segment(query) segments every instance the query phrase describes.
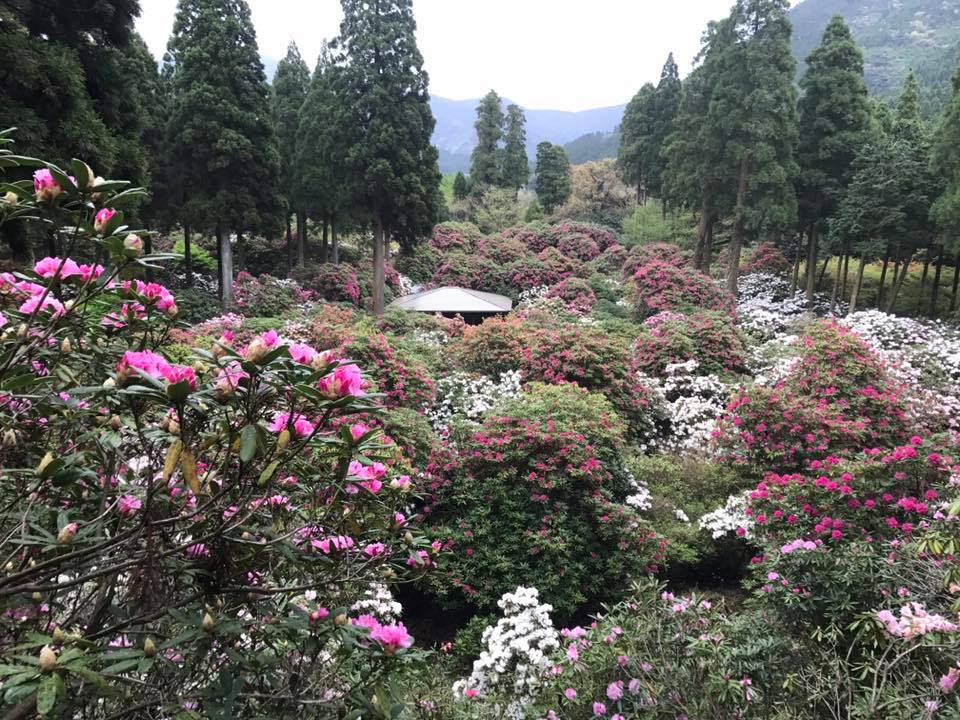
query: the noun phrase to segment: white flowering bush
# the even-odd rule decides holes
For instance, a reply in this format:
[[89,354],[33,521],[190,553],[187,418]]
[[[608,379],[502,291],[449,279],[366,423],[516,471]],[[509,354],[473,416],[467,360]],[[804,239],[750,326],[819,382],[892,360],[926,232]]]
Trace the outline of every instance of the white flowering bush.
[[512,370],[501,373],[496,380],[489,377],[462,372],[456,372],[439,379],[436,384],[436,393],[434,402],[425,409],[425,415],[436,431],[443,433],[449,426],[454,417],[460,416],[470,420],[476,420],[501,400],[519,395],[521,386],[520,371]]
[[363,597],[355,602],[350,608],[351,612],[357,615],[368,615],[373,617],[381,623],[395,623],[400,619],[403,608],[401,604],[397,602],[389,588],[386,584],[379,582],[373,582],[364,592]]
[[702,530],[709,531],[714,539],[720,538],[727,534],[732,532],[739,536],[748,538],[752,536],[753,520],[745,511],[748,503],[748,493],[744,493],[729,496],[725,504],[715,510],[700,517],[697,523]]
[[504,616],[495,624],[484,629],[481,640],[485,648],[474,663],[470,676],[456,682],[453,687],[454,697],[468,701],[473,698],[496,698],[503,706],[503,712],[509,717],[523,717],[523,710],[541,684],[544,675],[551,664],[550,656],[560,647],[559,636],[550,619],[551,605],[540,603],[538,589],[521,586],[503,595],[497,604]]
[[520,292],[518,297],[517,306],[530,307],[536,306],[542,301],[546,299],[550,289],[550,285],[543,285],[529,288]]

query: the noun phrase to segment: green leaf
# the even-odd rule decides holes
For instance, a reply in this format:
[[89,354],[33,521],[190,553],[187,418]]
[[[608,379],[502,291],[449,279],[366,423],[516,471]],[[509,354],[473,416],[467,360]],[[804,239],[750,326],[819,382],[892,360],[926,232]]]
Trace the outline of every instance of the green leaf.
[[266,484],[272,477],[276,471],[280,463],[280,460],[274,460],[262,471],[259,480],[259,484],[262,486]]
[[62,680],[59,675],[55,674],[44,679],[37,691],[36,710],[42,716],[46,716],[50,714],[55,707],[59,689],[57,680],[62,687]]
[[242,462],[247,463],[254,457],[257,451],[257,429],[255,425],[248,425],[241,431],[239,457]]

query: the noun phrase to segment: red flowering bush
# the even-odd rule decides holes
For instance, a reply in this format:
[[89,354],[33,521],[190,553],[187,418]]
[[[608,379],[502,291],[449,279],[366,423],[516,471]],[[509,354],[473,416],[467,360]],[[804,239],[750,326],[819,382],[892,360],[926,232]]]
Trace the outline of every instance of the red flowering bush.
[[587,235],[576,233],[567,233],[561,236],[557,244],[557,249],[566,256],[586,262],[590,261],[599,255],[600,249],[596,242]]
[[[186,363],[166,356],[163,343],[178,313],[172,292],[138,278],[164,255],[143,257],[142,233],[125,225],[123,204],[144,195],[121,182],[103,181],[84,162],[72,161],[69,172],[48,163],[29,180],[12,183],[3,211],[9,217],[35,218],[56,245],[101,257],[104,264],[83,264],[68,256],[43,259],[30,271],[0,277],[0,323],[16,329],[0,334],[0,463],[5,469],[0,498],[5,567],[0,583],[0,641],[4,649],[4,701],[9,712],[55,716],[178,715],[187,703],[198,716],[292,714],[307,704],[324,704],[333,714],[372,713],[373,676],[417,659],[403,623],[350,610],[372,581],[414,574],[432,566],[434,551],[407,517],[411,480],[392,474],[385,463],[392,451],[377,433],[349,419],[374,410],[360,367],[305,345],[287,345],[272,331],[261,333],[242,348],[225,336],[211,351],[192,350]],[[0,167],[18,162],[0,151]],[[379,690],[390,703],[401,701],[392,691]]]
[[659,375],[663,373],[667,365],[681,363],[692,359],[698,362],[698,373],[709,374],[740,373],[745,371],[746,354],[743,344],[729,315],[721,312],[702,311],[685,314],[666,312],[648,318],[635,342],[633,350],[633,369],[649,375]]
[[714,310],[722,310],[732,313],[734,309],[734,300],[707,275],[687,268],[682,268],[660,260],[652,260],[637,268],[632,277],[631,288],[637,313],[644,318],[666,310],[675,311],[687,311],[699,308]]
[[463,600],[481,609],[490,609],[503,593],[520,585],[536,585],[541,595],[561,616],[569,616],[581,605],[610,597],[610,592],[632,574],[643,571],[658,551],[653,535],[634,511],[622,502],[633,490],[618,458],[623,451],[624,433],[609,404],[602,397],[572,385],[546,386],[534,384],[523,395],[500,406],[498,415],[487,418],[480,429],[455,430],[453,440],[436,454],[430,468],[429,524],[449,555],[445,566],[447,577],[434,591],[454,601]]
[[560,299],[567,310],[576,314],[588,314],[596,302],[596,297],[589,283],[581,278],[572,277],[562,281],[551,287],[547,293],[548,297]]
[[739,272],[743,275],[756,272],[774,274],[782,274],[788,270],[790,263],[784,254],[775,244],[768,242],[763,242],[752,248],[747,249],[741,260]]
[[551,244],[560,247],[564,237],[586,236],[595,243],[601,252],[617,242],[617,237],[615,232],[607,226],[590,223],[574,221],[564,221],[550,227],[550,234],[553,239]]
[[481,239],[477,245],[477,252],[495,263],[504,264],[522,260],[532,259],[534,255],[525,244],[518,240],[500,236],[489,236]]
[[345,342],[338,352],[368,368],[378,391],[384,394],[384,405],[389,408],[396,407],[404,407],[419,409],[434,399],[434,384],[426,367],[407,353],[393,348],[385,335],[367,327],[361,326],[354,329],[353,337]]
[[315,273],[308,283],[308,287],[320,298],[332,302],[349,302],[355,305],[360,304],[361,291],[356,270],[351,266],[344,264],[332,264],[328,263],[315,266]]
[[301,305],[309,300],[313,293],[304,290],[293,280],[284,280],[265,274],[255,277],[245,272],[239,272],[234,281],[234,299],[237,308],[242,314],[253,317],[277,317],[290,309]]
[[689,267],[690,263],[688,255],[677,246],[669,243],[652,243],[645,245],[637,246],[630,249],[627,256],[621,266],[623,279],[631,278],[641,266],[654,261],[662,262],[680,268]]
[[474,251],[477,243],[483,235],[477,227],[469,223],[462,223],[446,222],[435,226],[433,235],[429,242],[430,247],[443,253],[454,251],[469,253]]
[[629,251],[624,246],[617,244],[613,244],[594,259],[593,264],[597,271],[610,275],[619,276],[629,256]]
[[807,468],[810,462],[828,456],[841,457],[860,452],[861,448],[890,446],[911,435],[901,390],[873,350],[853,332],[838,323],[823,321],[812,326],[797,343],[801,355],[788,374],[772,387],[752,386],[734,394],[718,432],[720,440],[730,448],[735,459],[778,472],[790,472]]
[[501,233],[501,237],[518,241],[522,243],[533,253],[538,253],[547,248],[555,245],[557,240],[552,236],[549,226],[539,223],[532,223],[527,225],[520,225],[505,229]]
[[431,282],[436,286],[452,285],[471,289],[515,295],[508,269],[504,264],[479,254],[452,253],[446,256],[433,275]]

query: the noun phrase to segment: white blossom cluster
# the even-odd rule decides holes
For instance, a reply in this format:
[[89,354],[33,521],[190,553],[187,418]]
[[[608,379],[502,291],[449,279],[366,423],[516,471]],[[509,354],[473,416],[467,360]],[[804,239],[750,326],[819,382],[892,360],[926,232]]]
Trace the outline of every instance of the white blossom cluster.
[[401,296],[404,296],[412,294],[416,292],[417,284],[409,277],[401,273],[398,273],[399,283],[399,291]]
[[729,394],[727,386],[715,375],[697,375],[698,362],[692,359],[686,362],[667,365],[664,378],[641,377],[641,381],[651,389],[657,402],[660,415],[665,419],[664,430],[655,443],[659,449],[675,452],[701,452],[708,447],[716,421],[723,413]]
[[502,372],[496,381],[488,377],[461,372],[456,372],[441,378],[437,381],[435,398],[434,402],[425,408],[425,415],[436,431],[443,432],[455,416],[463,416],[470,420],[475,420],[504,398],[514,397],[520,393],[521,379],[519,370]]
[[464,698],[467,690],[475,691],[478,697],[498,695],[507,699],[508,704],[504,711],[508,717],[523,717],[523,707],[529,704],[545,672],[551,666],[550,655],[560,647],[559,636],[549,616],[552,606],[540,603],[537,589],[520,586],[513,592],[505,593],[497,603],[503,614],[502,618],[484,630],[481,640],[485,648],[474,663],[470,676],[456,682],[452,688],[455,698]]
[[960,332],[940,322],[901,317],[876,310],[853,313],[841,321],[874,348],[883,359],[896,379],[908,388],[907,405],[917,421],[926,424],[941,423],[960,430]]
[[399,620],[402,610],[402,605],[396,601],[387,585],[375,581],[364,592],[364,596],[353,604],[350,609],[353,613],[373,615],[382,623],[389,624]]
[[760,344],[750,347],[746,363],[748,369],[753,376],[755,383],[759,385],[772,386],[789,374],[799,359],[797,344],[798,335],[783,333],[778,333]]
[[449,335],[441,330],[429,330],[422,328],[417,328],[410,334],[410,339],[419,344],[430,347],[439,348],[449,343],[451,339]]
[[[804,291],[800,290],[791,291],[791,283],[781,276],[767,273],[751,273],[740,278],[738,286],[737,317],[740,327],[751,336],[761,341],[770,339],[786,331],[802,317],[807,311]],[[829,308],[829,301],[825,296],[817,294],[814,299],[813,313],[824,314]]]
[[520,292],[518,297],[517,306],[527,306],[525,307],[535,306],[541,301],[545,299],[550,289],[549,285],[542,285],[529,288]]
[[748,498],[746,493],[736,495],[732,495],[727,498],[725,505],[714,510],[700,517],[698,523],[700,529],[710,531],[713,538],[719,538],[728,533],[733,532],[742,527],[745,531],[744,537],[751,538],[754,525],[753,519],[745,513]]
[[626,474],[630,485],[634,488],[635,492],[627,497],[624,502],[629,506],[639,511],[645,511],[650,509],[652,505],[652,495],[648,488],[642,483],[636,480],[632,472],[626,469]]

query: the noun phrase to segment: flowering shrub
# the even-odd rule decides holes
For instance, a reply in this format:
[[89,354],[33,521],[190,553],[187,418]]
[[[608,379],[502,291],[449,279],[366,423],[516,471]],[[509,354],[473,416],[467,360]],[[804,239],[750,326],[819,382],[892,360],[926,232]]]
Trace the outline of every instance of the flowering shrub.
[[689,258],[678,246],[668,243],[652,243],[631,248],[621,264],[622,278],[627,279],[633,277],[639,268],[651,262],[660,262],[680,268],[688,267],[690,263]]
[[332,302],[348,302],[359,306],[361,291],[356,271],[353,267],[345,264],[332,264],[328,263],[314,266],[314,275],[308,282],[308,287],[320,298]]
[[369,368],[377,390],[384,394],[384,404],[388,407],[404,406],[418,409],[432,402],[434,395],[434,385],[427,368],[407,354],[394,348],[385,335],[368,328],[359,327],[351,339],[341,346],[339,352]]
[[576,233],[566,233],[560,237],[556,246],[559,251],[568,257],[587,262],[598,256],[600,252],[599,246],[587,235],[583,235]]
[[619,581],[644,568],[656,554],[650,532],[624,498],[635,490],[622,466],[623,429],[605,398],[572,385],[546,386],[535,384],[519,397],[507,401],[486,416],[480,428],[452,428],[451,440],[436,456],[430,468],[432,476],[429,521],[437,538],[449,552],[445,566],[447,578],[434,586],[438,595],[455,599],[457,595],[481,609],[490,608],[505,591],[536,581],[542,597],[566,617],[582,604],[606,597]]
[[533,253],[538,253],[549,247],[555,246],[557,240],[550,231],[549,226],[539,223],[531,223],[526,225],[520,225],[505,229],[501,233],[501,238],[517,240],[522,243]]
[[502,372],[496,381],[486,376],[457,372],[441,377],[436,383],[436,399],[426,410],[427,417],[438,432],[445,433],[452,420],[458,416],[471,420],[477,420],[498,402],[506,398],[514,397],[520,393],[521,378],[518,371]]
[[774,339],[788,330],[806,310],[806,300],[804,291],[798,289],[791,293],[789,281],[779,276],[759,272],[750,274],[740,279],[738,286],[737,316],[740,327],[751,336],[762,342]]
[[649,318],[644,322],[642,332],[636,339],[633,350],[633,366],[636,371],[653,375],[663,374],[668,366],[683,364],[693,359],[696,371],[703,374],[736,373],[742,372],[745,367],[745,353],[743,345],[727,313],[708,311],[686,313],[662,312]]
[[603,251],[616,243],[617,239],[616,233],[609,227],[597,224],[574,221],[566,221],[553,225],[550,229],[550,234],[553,239],[552,244],[563,250],[561,246],[565,237],[585,236],[594,242],[599,250]]
[[504,293],[508,295],[514,295],[512,287],[514,284],[507,266],[499,262],[479,254],[452,253],[445,256],[432,277],[431,284],[438,286],[452,285],[477,290]]
[[699,375],[697,360],[690,360],[684,363],[666,365],[663,378],[644,378],[643,383],[654,390],[658,402],[662,404],[659,414],[663,417],[666,430],[658,441],[658,446],[667,451],[679,453],[691,452],[702,454],[709,448],[716,422],[723,414],[730,391],[716,375]]
[[770,388],[756,385],[741,390],[731,398],[716,437],[731,448],[735,458],[778,472],[803,469],[810,461],[857,452],[862,448],[896,444],[899,439],[910,436],[901,389],[869,346],[849,330],[833,322],[824,321],[814,324],[797,343],[801,354],[785,376]]
[[454,251],[469,253],[474,251],[476,243],[483,236],[478,227],[469,223],[445,222],[435,226],[433,236],[429,242],[429,246],[445,254]]
[[[12,330],[0,335],[0,453],[6,568],[0,583],[2,645],[18,651],[4,655],[4,703],[14,711],[33,715],[108,716],[136,711],[164,717],[184,713],[248,716],[296,712],[305,703],[322,703],[334,713],[372,713],[371,689],[376,672],[412,662],[418,655],[403,624],[350,615],[349,600],[375,579],[421,573],[433,563],[433,550],[406,515],[411,481],[392,477],[380,459],[386,449],[377,434],[356,425],[344,433],[334,425],[376,407],[363,393],[361,368],[303,345],[289,345],[270,330],[241,347],[224,337],[210,352],[196,349],[187,365],[165,358],[162,344],[178,312],[172,293],[137,277],[164,256],[142,257],[142,235],[124,225],[123,204],[141,193],[97,177],[84,163],[73,161],[70,174],[51,164],[36,172],[34,183],[17,182],[3,212],[38,217],[66,253],[19,275],[3,275],[0,314]],[[104,266],[80,264],[69,257],[72,250],[102,254]]]
[[585,280],[574,277],[562,281],[551,287],[546,296],[560,299],[568,311],[579,315],[589,313],[596,301],[596,297],[589,283]]
[[652,260],[638,267],[632,278],[632,286],[634,305],[639,317],[645,318],[666,310],[683,311],[702,309],[733,312],[733,299],[707,275],[658,260]]
[[494,705],[496,698],[503,698],[504,711],[508,717],[523,717],[523,710],[531,701],[535,692],[541,684],[551,661],[551,655],[560,647],[559,636],[548,615],[553,608],[548,604],[539,604],[539,592],[534,588],[518,587],[512,592],[505,593],[496,604],[504,615],[494,625],[488,626],[483,632],[481,640],[485,648],[474,663],[470,676],[453,684],[454,697],[470,704],[476,697]]
[[[790,268],[790,263],[784,254],[775,244],[768,242],[762,242],[752,248],[746,249],[741,258],[740,265],[740,275],[746,275],[756,273],[779,275],[786,272]],[[719,268],[727,266],[718,260],[716,264]]]
[[276,317],[308,301],[312,293],[302,290],[295,280],[278,279],[271,275],[263,274],[256,278],[245,272],[241,272],[236,275],[234,286],[234,298],[237,309],[244,315],[255,317]]
[[430,243],[422,243],[407,252],[402,252],[396,259],[394,264],[398,272],[410,277],[414,281],[418,283],[425,283],[430,281],[442,261],[443,253]]
[[597,271],[609,275],[615,275],[619,277],[629,256],[629,252],[624,246],[615,243],[606,249],[594,259],[593,264]]

